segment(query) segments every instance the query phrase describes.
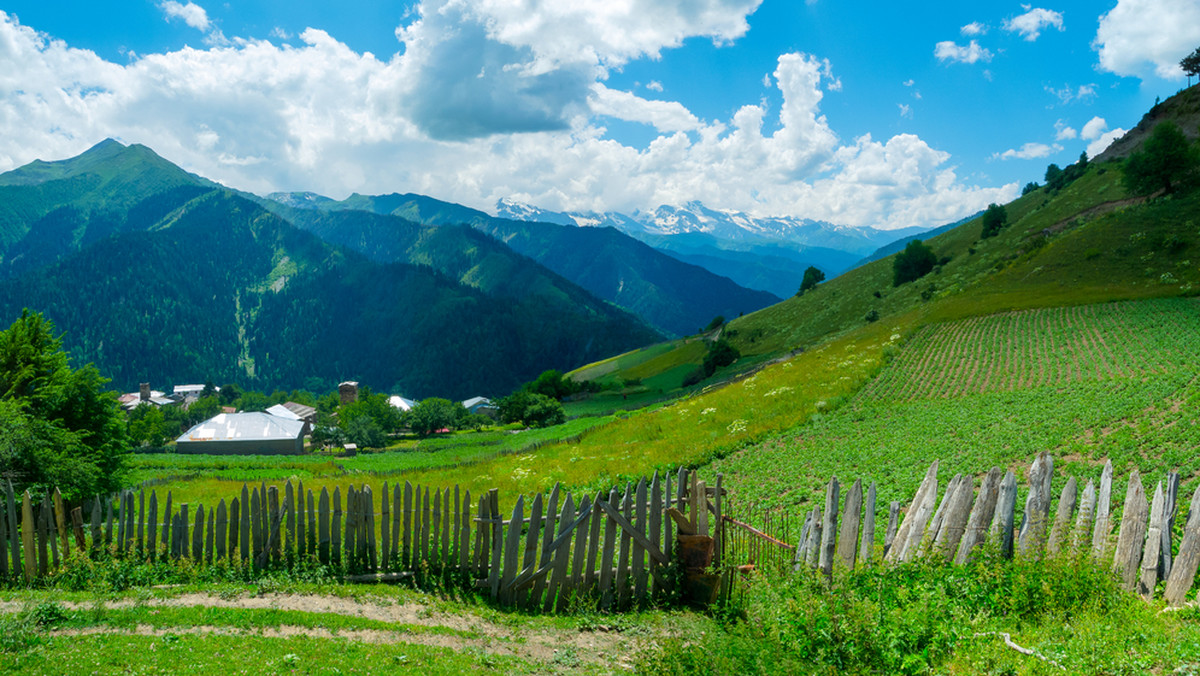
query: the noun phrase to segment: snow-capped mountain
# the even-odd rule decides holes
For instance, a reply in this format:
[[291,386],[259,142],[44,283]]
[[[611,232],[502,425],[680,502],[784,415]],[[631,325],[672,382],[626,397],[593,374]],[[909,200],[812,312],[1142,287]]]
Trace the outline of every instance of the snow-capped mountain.
[[498,216],[515,220],[547,222],[584,227],[610,226],[640,239],[701,233],[720,241],[738,242],[787,243],[800,246],[821,247],[865,255],[894,240],[923,232],[926,228],[908,228],[897,230],[883,230],[867,227],[841,226],[817,220],[789,217],[756,218],[741,212],[710,209],[697,200],[678,206],[661,206],[651,211],[636,211],[631,215],[614,212],[554,212],[505,198],[497,204]]
[[317,209],[334,201],[330,198],[311,192],[275,192],[267,195],[266,198],[284,205],[300,209]]

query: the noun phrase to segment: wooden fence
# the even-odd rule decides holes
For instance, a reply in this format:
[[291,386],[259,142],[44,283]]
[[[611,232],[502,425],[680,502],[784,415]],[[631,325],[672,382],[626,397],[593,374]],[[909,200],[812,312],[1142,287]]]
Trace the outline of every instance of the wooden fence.
[[500,604],[557,611],[578,603],[593,603],[605,610],[627,609],[672,592],[701,589],[698,600],[707,600],[733,577],[712,574],[747,563],[816,568],[832,578],[839,569],[939,556],[962,565],[989,539],[1004,556],[1042,557],[1074,550],[1111,564],[1127,587],[1150,599],[1161,579],[1169,603],[1180,604],[1192,587],[1200,560],[1200,489],[1193,496],[1176,555],[1172,541],[1180,476],[1172,472],[1148,501],[1139,472],[1132,471],[1114,541],[1111,462],[1105,465],[1098,488],[1091,480],[1081,492],[1075,478],[1067,478],[1051,516],[1053,459],[1044,452],[1032,464],[1021,523],[1015,523],[1017,495],[1016,475],[993,468],[983,475],[976,493],[974,476],[956,475],[939,491],[937,461],[930,467],[901,520],[901,503],[891,502],[882,538],[876,520],[876,485],[855,481],[843,497],[836,477],[828,483],[824,502],[794,522],[778,511],[752,525],[751,516],[730,514],[720,474],[712,488],[688,470],[577,498],[556,486],[548,495],[518,496],[510,510],[502,511],[496,489],[474,498],[468,490],[384,484],[377,497],[370,485],[315,493],[302,485],[243,487],[239,497],[212,506],[173,504],[170,491],[161,502],[156,490],[126,491],[83,507],[67,510],[58,491],[35,500],[27,491],[18,500],[9,484],[0,507],[0,577],[33,579],[58,570],[74,546],[78,555],[123,557],[144,560],[189,560],[196,565],[233,564],[258,570],[320,564],[333,566],[353,582],[439,575],[481,589]]
[[676,534],[708,533],[707,515],[720,515],[723,490],[709,488],[694,474],[682,469],[676,474],[578,498],[556,486],[548,495],[519,496],[510,511],[502,512],[496,489],[476,498],[467,490],[384,484],[377,498],[371,486],[349,487],[343,499],[340,487],[315,493],[302,485],[242,487],[240,496],[213,506],[173,504],[170,491],[161,501],[157,490],[126,491],[103,500],[95,498],[87,508],[66,509],[58,491],[43,496],[38,505],[27,490],[18,501],[9,484],[5,495],[7,510],[0,510],[0,576],[23,574],[28,581],[59,569],[73,546],[80,555],[122,557],[146,560],[188,560],[204,566],[224,562],[261,569],[289,568],[316,563],[338,567],[352,581],[388,580],[427,575],[457,576],[503,604],[550,610],[567,608],[573,597],[596,599],[601,609],[623,609],[665,593],[673,583],[667,572]]

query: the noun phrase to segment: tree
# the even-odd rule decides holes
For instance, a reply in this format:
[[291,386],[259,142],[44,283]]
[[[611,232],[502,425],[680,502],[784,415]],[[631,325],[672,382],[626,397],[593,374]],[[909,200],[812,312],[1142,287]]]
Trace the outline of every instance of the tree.
[[459,421],[465,419],[467,412],[461,403],[451,401],[441,398],[429,398],[420,402],[407,413],[405,417],[411,430],[420,436],[428,436],[443,428],[454,429],[459,425]]
[[916,280],[929,273],[937,263],[937,257],[933,250],[919,240],[913,240],[908,243],[904,250],[897,254],[893,261],[893,286],[899,286],[904,283]]
[[826,276],[823,272],[814,266],[809,266],[804,273],[799,291],[797,295],[802,295],[807,291],[816,287],[821,282],[825,280]]
[[1190,79],[1194,76],[1200,75],[1200,46],[1190,54],[1182,59],[1180,63],[1180,67],[1188,78],[1189,87],[1191,86]]
[[725,319],[723,315],[718,315],[713,318],[702,332],[708,332],[717,329],[724,325]]
[[1026,184],[1022,189],[1021,194],[1023,196],[1033,192],[1037,190],[1041,187],[1037,182],[1031,181]]
[[1000,230],[1007,224],[1007,216],[1006,209],[1002,206],[993,203],[989,205],[982,218],[983,227],[981,237],[985,239],[998,235]]
[[91,364],[73,370],[51,323],[26,309],[8,330],[0,331],[0,476],[12,481],[18,492],[27,488],[38,491],[57,486],[67,499],[79,499],[123,487],[128,446],[125,420],[113,394],[104,390],[107,382]]
[[360,416],[342,425],[345,438],[348,442],[353,443],[359,448],[381,448],[387,445],[387,438],[385,432],[374,419],[369,416]]
[[1130,155],[1125,164],[1124,182],[1131,193],[1146,195],[1162,190],[1169,195],[1200,163],[1200,154],[1175,123],[1166,120],[1157,125],[1140,150]]

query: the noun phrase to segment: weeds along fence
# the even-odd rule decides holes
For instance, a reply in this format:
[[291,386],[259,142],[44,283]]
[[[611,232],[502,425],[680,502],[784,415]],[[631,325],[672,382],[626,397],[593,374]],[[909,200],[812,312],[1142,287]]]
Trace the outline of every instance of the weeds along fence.
[[579,498],[556,487],[548,495],[518,496],[510,508],[502,510],[497,489],[476,497],[467,490],[384,484],[377,497],[370,485],[317,493],[297,485],[243,487],[239,496],[212,506],[173,504],[170,491],[161,502],[157,490],[126,491],[67,511],[58,490],[35,498],[28,491],[18,497],[8,485],[0,511],[0,578],[32,580],[54,574],[70,556],[110,557],[149,561],[189,561],[191,565],[239,565],[255,571],[327,565],[350,581],[383,581],[434,576],[481,590],[502,605],[549,612],[591,603],[603,610],[624,610],[657,599],[681,597],[703,604],[732,589],[735,570],[816,568],[830,577],[857,566],[901,563],[926,555],[965,565],[986,541],[1004,556],[1038,557],[1083,553],[1116,570],[1126,588],[1151,599],[1162,581],[1166,601],[1181,605],[1192,587],[1200,561],[1200,489],[1194,493],[1177,548],[1173,542],[1180,480],[1174,471],[1158,484],[1150,501],[1138,471],[1131,472],[1118,522],[1113,505],[1111,461],[1105,464],[1098,487],[1092,480],[1080,491],[1076,478],[1067,478],[1055,503],[1052,496],[1053,458],[1044,452],[1031,464],[1022,518],[1016,523],[1018,486],[1014,472],[993,468],[980,477],[958,474],[940,491],[937,461],[931,465],[906,510],[898,501],[888,505],[886,526],[876,521],[876,485],[855,481],[843,497],[836,477],[827,483],[824,504],[799,516],[742,509],[727,498],[719,473],[712,488],[687,469]]
[[[675,538],[694,536],[714,544],[720,538],[708,538],[710,512],[719,524],[723,492],[718,485],[710,490],[695,474],[681,469],[677,474],[579,498],[557,487],[547,495],[518,496],[511,509],[502,511],[497,490],[475,497],[467,490],[384,484],[378,496],[369,485],[316,494],[302,485],[243,487],[239,497],[208,506],[173,503],[169,490],[161,501],[157,490],[126,491],[67,511],[58,490],[35,498],[27,491],[18,498],[8,485],[0,515],[0,575],[31,581],[57,572],[69,556],[112,557],[150,561],[189,561],[194,565],[240,565],[257,571],[320,564],[330,566],[351,581],[381,581],[440,576],[482,589],[501,604],[548,611],[567,608],[575,598],[595,600],[601,609],[620,610],[675,593],[679,576],[672,568]],[[708,544],[709,558],[696,562],[697,569],[712,564],[713,544]]]
[[974,476],[958,474],[939,492],[937,462],[932,463],[900,522],[901,503],[891,502],[881,553],[876,543],[876,486],[872,482],[864,493],[862,480],[857,480],[840,500],[841,487],[836,477],[827,483],[824,504],[807,512],[800,521],[777,516],[785,534],[799,526],[795,546],[727,518],[724,524],[741,526],[745,534],[725,536],[727,566],[766,560],[780,566],[789,557],[791,568],[814,567],[831,577],[840,569],[872,564],[877,552],[884,563],[906,562],[922,556],[940,557],[959,565],[965,564],[989,540],[1002,556],[1040,559],[1048,556],[1085,555],[1114,570],[1125,588],[1151,600],[1163,582],[1163,596],[1170,605],[1182,604],[1192,588],[1200,561],[1200,488],[1193,494],[1177,548],[1173,542],[1180,481],[1177,471],[1158,482],[1149,501],[1140,473],[1135,468],[1130,475],[1118,522],[1112,495],[1113,468],[1110,460],[1104,466],[1098,488],[1091,479],[1081,491],[1076,477],[1066,478],[1056,502],[1052,502],[1053,457],[1043,452],[1031,464],[1022,518],[1016,524],[1018,483],[1012,470],[1003,474],[995,467],[983,475],[977,493]]

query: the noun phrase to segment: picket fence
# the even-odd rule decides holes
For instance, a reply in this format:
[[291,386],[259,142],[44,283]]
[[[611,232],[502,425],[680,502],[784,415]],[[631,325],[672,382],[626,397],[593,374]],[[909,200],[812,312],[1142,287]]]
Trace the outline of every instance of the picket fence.
[[737,568],[746,573],[755,567],[815,568],[831,578],[844,569],[936,555],[961,566],[989,539],[1002,555],[1041,558],[1075,551],[1111,564],[1126,588],[1152,599],[1159,581],[1164,581],[1164,597],[1173,605],[1184,603],[1200,565],[1200,489],[1194,493],[1176,555],[1172,544],[1180,476],[1172,471],[1148,502],[1140,474],[1132,470],[1114,542],[1111,461],[1105,464],[1098,487],[1090,480],[1081,492],[1074,477],[1065,480],[1051,519],[1053,458],[1042,452],[1031,465],[1022,521],[1016,525],[1017,479],[995,467],[983,475],[977,494],[974,476],[958,474],[940,491],[937,462],[932,463],[907,509],[892,501],[880,549],[876,529],[876,485],[855,481],[843,499],[836,476],[827,484],[824,503],[804,514],[794,545],[787,515],[776,513],[751,526],[750,516],[733,517],[719,473],[712,488],[687,469],[579,498],[556,486],[548,495],[518,496],[510,511],[502,512],[497,489],[474,498],[468,490],[384,484],[377,500],[370,485],[342,489],[313,491],[294,485],[242,487],[240,496],[212,507],[173,505],[170,491],[161,503],[156,490],[127,491],[90,503],[86,522],[82,505],[68,511],[57,489],[35,504],[28,490],[18,500],[9,484],[0,510],[0,577],[33,579],[58,571],[74,544],[77,555],[126,557],[145,560],[189,560],[195,565],[233,563],[259,570],[321,564],[338,567],[349,581],[387,581],[438,575],[480,589],[501,605],[554,611],[589,602],[604,610],[623,610],[677,592],[702,603],[730,590]]
[[30,580],[58,570],[70,552],[72,535],[78,555],[127,557],[149,560],[187,560],[204,565],[230,561],[256,569],[291,568],[311,563],[339,566],[350,581],[386,581],[429,575],[457,578],[485,590],[500,604],[548,610],[564,610],[574,597],[595,599],[601,609],[624,609],[667,592],[674,584],[666,572],[677,534],[707,536],[709,515],[719,524],[723,492],[719,482],[711,489],[694,473],[682,469],[675,474],[576,499],[556,486],[548,495],[519,496],[508,515],[501,511],[497,489],[476,498],[467,490],[384,484],[377,499],[370,485],[348,488],[343,501],[340,487],[315,493],[302,485],[242,487],[240,497],[208,507],[173,504],[170,491],[161,502],[157,490],[128,491],[91,502],[86,520],[82,506],[67,510],[57,488],[35,505],[28,490],[17,500],[9,484],[0,520],[0,576],[14,573]]

